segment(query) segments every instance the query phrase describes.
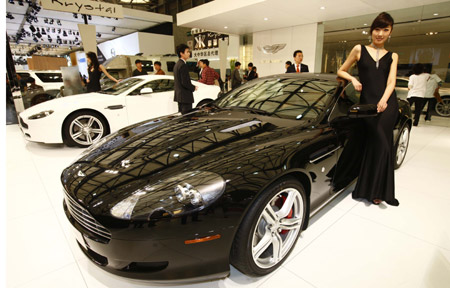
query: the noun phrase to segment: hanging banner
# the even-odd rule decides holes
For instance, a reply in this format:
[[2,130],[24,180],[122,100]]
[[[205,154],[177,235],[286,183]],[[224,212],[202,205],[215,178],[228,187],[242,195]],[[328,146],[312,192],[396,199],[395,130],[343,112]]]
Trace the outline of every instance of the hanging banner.
[[88,0],[39,0],[41,5],[43,9],[82,14],[100,16],[115,18],[123,18],[123,10],[121,5],[112,4],[110,3],[100,2]]

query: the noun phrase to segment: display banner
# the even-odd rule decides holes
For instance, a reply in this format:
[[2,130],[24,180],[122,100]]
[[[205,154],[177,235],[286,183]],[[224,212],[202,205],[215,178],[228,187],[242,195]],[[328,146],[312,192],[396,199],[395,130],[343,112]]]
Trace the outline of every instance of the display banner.
[[90,52],[98,53],[97,52],[96,31],[96,26],[92,25],[81,24],[77,24],[80,34],[83,46],[85,53]]
[[123,18],[123,10],[121,5],[114,4],[102,2],[93,1],[89,0],[39,0],[41,5],[43,9],[82,14],[101,16],[115,18]]
[[219,40],[223,40],[222,43],[226,43],[228,47],[229,41],[229,35],[212,32],[202,32],[200,33],[194,34],[194,39],[195,43],[193,49],[192,56],[193,58],[210,57],[214,56],[219,57]]

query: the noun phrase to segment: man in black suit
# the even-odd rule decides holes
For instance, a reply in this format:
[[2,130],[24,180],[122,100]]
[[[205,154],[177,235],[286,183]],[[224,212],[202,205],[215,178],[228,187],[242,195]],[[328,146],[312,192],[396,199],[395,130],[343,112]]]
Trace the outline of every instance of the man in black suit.
[[186,60],[189,59],[190,55],[189,47],[184,44],[179,45],[175,48],[179,58],[180,58],[174,67],[173,73],[174,75],[174,87],[175,85],[174,101],[178,103],[178,110],[181,114],[185,114],[191,110],[192,110],[192,104],[194,101],[193,92],[199,87],[192,85]]
[[294,73],[309,72],[308,66],[304,64],[301,63],[303,59],[303,54],[301,50],[296,50],[293,54],[294,59],[294,63],[290,66],[288,68],[286,72],[287,73]]

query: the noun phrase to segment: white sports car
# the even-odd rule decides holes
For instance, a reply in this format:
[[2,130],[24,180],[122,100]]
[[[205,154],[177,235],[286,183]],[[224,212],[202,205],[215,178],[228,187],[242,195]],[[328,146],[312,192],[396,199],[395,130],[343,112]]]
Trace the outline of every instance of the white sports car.
[[[176,113],[178,109],[177,103],[173,101],[174,93],[174,76],[150,75],[128,78],[100,92],[75,95],[55,99],[33,106],[20,113],[19,125],[26,139],[33,142],[54,143],[64,143],[69,146],[87,147],[111,132],[135,123],[160,116]],[[192,85],[199,86],[194,95],[194,107],[199,106],[216,99],[220,91],[219,86],[206,85],[192,80]]]

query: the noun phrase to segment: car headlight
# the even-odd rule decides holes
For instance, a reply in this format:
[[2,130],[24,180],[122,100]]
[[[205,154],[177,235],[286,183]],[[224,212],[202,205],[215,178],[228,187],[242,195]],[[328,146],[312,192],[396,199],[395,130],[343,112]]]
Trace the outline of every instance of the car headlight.
[[128,197],[114,205],[110,210],[111,215],[118,218],[126,220],[150,220],[154,215],[162,216],[180,216],[201,210],[209,206],[221,196],[225,189],[225,181],[221,176],[215,173],[203,171],[196,171],[192,172],[185,172],[161,181],[157,183],[148,185],[131,193]]
[[52,110],[45,110],[47,111],[43,111],[28,117],[28,120],[33,120],[40,119],[46,117],[50,115],[55,111]]

